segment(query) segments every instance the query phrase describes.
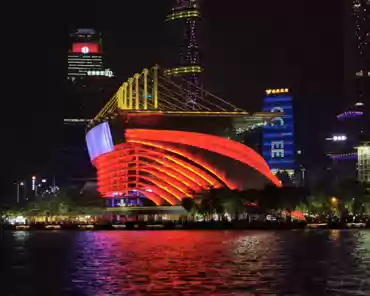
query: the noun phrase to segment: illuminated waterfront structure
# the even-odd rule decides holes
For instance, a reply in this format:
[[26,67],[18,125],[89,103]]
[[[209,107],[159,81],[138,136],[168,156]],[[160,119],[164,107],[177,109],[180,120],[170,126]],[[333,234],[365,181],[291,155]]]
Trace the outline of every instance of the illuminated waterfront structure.
[[263,128],[263,144],[262,153],[273,173],[282,172],[284,171],[291,175],[295,172],[296,167],[295,160],[294,126],[293,99],[288,89],[284,88],[285,89],[274,89],[266,90],[266,96],[264,100],[263,112],[279,112],[284,114],[282,116],[274,118],[271,123]]
[[370,142],[362,142],[358,148],[358,181],[366,183],[370,183]]
[[129,199],[133,199],[136,205],[149,202],[154,205],[180,205],[183,198],[192,197],[198,192],[212,188],[226,187],[231,189],[262,188],[267,184],[281,185],[280,181],[272,174],[266,161],[252,149],[232,139],[239,131],[247,131],[276,117],[276,114],[266,113],[250,114],[215,96],[210,103],[200,97],[197,105],[203,108],[198,111],[188,110],[187,100],[191,93],[185,94],[181,91],[174,91],[179,88],[165,74],[161,74],[158,67],[137,74],[122,85],[119,90],[88,126],[86,141],[92,163],[97,168],[99,193],[104,197],[112,201],[112,207],[127,204]]
[[199,0],[176,0],[175,6],[167,16],[166,21],[170,33],[168,37],[170,44],[167,48],[166,63],[167,68],[164,72],[166,76],[173,77],[177,77],[176,82],[184,88],[194,93],[189,99],[189,106],[195,108],[195,104],[198,96],[202,95],[201,88],[202,87],[201,76],[203,69],[200,62],[199,30],[201,15],[199,4]]

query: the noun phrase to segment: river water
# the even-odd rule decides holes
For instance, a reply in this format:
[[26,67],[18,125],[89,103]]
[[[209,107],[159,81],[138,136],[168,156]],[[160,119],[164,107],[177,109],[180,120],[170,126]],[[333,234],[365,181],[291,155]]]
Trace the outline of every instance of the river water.
[[146,231],[70,232],[57,231],[45,232],[5,232],[2,237],[0,253],[0,296],[23,295],[52,296],[67,295],[262,295],[370,295],[370,231],[350,230],[314,231],[305,230],[301,231]]

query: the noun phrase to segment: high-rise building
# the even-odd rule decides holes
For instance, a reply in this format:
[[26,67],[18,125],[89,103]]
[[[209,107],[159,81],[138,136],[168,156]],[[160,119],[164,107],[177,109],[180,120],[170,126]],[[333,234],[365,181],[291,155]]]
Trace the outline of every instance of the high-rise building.
[[351,39],[355,41],[355,59],[356,90],[358,94],[358,100],[366,105],[370,105],[370,35],[370,0],[352,0],[352,22],[351,22],[354,33],[354,38]]
[[65,100],[63,100],[64,117],[63,136],[63,147],[59,155],[56,160],[56,165],[59,169],[60,178],[88,178],[94,175],[94,171],[89,163],[88,156],[84,143],[84,135],[86,122],[90,121],[110,98],[118,86],[120,81],[114,77],[112,71],[106,67],[106,54],[103,49],[102,35],[94,29],[76,29],[70,36],[70,46],[68,54],[68,72],[65,90]]
[[74,81],[85,78],[86,76],[97,77],[112,77],[113,73],[110,69],[106,69],[104,64],[103,57],[101,34],[97,33],[94,29],[79,29],[71,34],[72,42],[68,58],[68,80]]
[[191,93],[189,97],[189,104],[195,105],[197,96],[201,95],[201,90],[202,84],[200,75],[203,71],[200,61],[199,30],[201,15],[199,4],[199,0],[177,0],[171,11],[167,16],[166,20],[169,33],[167,37],[169,40],[169,46],[167,46],[165,62],[166,69],[165,74],[173,79],[187,91]]
[[70,47],[68,55],[68,71],[67,80],[72,82],[68,84],[68,91],[64,106],[65,112],[64,116],[68,122],[73,124],[82,123],[96,114],[102,104],[106,102],[115,89],[117,84],[112,71],[105,65],[101,34],[94,29],[77,29],[70,35],[71,39]]
[[344,29],[345,47],[345,62],[346,94],[350,107],[337,116],[338,121],[332,134],[327,137],[326,142],[327,155],[331,158],[330,172],[335,185],[348,179],[354,179],[358,176],[360,179],[360,157],[357,153],[361,151],[357,148],[362,141],[367,138],[370,126],[370,48],[369,44],[370,40],[370,0],[343,0],[345,7],[345,25]]
[[332,133],[326,137],[326,142],[325,146],[326,154],[331,160],[328,169],[331,173],[332,180],[337,184],[348,179],[356,179],[357,173],[357,147],[359,143],[363,138],[364,134],[364,128],[366,125],[364,113],[364,104],[359,102],[346,111],[337,115],[337,122]]
[[286,172],[290,175],[293,175],[296,169],[295,154],[294,127],[293,104],[293,98],[289,93],[289,89],[275,89],[271,90],[266,90],[266,96],[264,100],[263,112],[279,112],[283,113],[281,117],[277,117],[272,120],[271,124],[267,125],[263,128],[263,156],[269,165],[273,173]]
[[370,142],[362,142],[360,146],[358,148],[358,181],[366,183],[370,183]]

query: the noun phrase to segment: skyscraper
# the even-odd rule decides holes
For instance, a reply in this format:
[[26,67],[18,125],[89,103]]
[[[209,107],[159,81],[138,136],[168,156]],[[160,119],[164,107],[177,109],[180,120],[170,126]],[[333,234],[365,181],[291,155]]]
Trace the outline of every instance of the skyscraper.
[[280,117],[274,118],[270,125],[266,125],[263,130],[263,156],[269,165],[273,173],[282,172],[286,172],[290,175],[294,174],[296,168],[295,157],[294,128],[293,103],[293,99],[288,89],[274,89],[272,90],[266,90],[266,96],[264,100],[263,112],[280,112],[284,114]]
[[352,25],[354,29],[355,38],[356,54],[356,58],[355,62],[356,68],[356,90],[358,94],[358,100],[366,105],[370,105],[370,44],[369,46],[370,38],[370,0],[352,0],[352,12],[353,20]]
[[67,73],[67,79],[65,91],[65,100],[63,100],[64,118],[63,135],[64,133],[63,145],[63,149],[57,161],[60,168],[60,175],[77,178],[86,178],[94,175],[88,160],[88,155],[84,145],[85,122],[93,118],[114,92],[117,88],[120,82],[106,66],[104,58],[106,54],[103,49],[102,35],[95,30],[96,29],[77,29],[70,34],[70,47],[68,53],[67,62],[68,66]]
[[72,42],[68,58],[68,80],[74,81],[85,78],[86,76],[99,77],[112,77],[114,73],[110,70],[105,68],[103,58],[101,35],[93,29],[79,29],[71,34]]
[[171,77],[186,90],[191,93],[188,99],[190,104],[195,105],[197,96],[201,95],[200,89],[202,85],[200,74],[204,71],[200,63],[199,32],[199,27],[201,18],[201,14],[199,4],[199,0],[174,0],[176,1],[175,5],[167,16],[166,20],[169,33],[169,46],[167,46],[165,67],[166,65],[165,75]]
[[102,104],[106,101],[116,88],[116,84],[113,73],[109,68],[106,68],[102,43],[102,36],[94,29],[77,29],[70,35],[71,39],[68,55],[68,69],[67,80],[70,82],[68,90],[67,99],[65,103],[65,118],[80,119],[89,119],[96,114]]

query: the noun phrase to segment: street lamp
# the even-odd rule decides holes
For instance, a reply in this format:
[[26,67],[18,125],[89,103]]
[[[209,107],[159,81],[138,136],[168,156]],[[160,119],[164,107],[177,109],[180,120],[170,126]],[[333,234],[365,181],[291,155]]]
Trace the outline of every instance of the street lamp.
[[16,190],[17,194],[16,199],[18,204],[20,201],[20,186],[24,187],[22,186],[24,186],[24,182],[16,182]]
[[331,201],[334,203],[337,203],[338,200],[336,199],[338,198],[332,197]]

